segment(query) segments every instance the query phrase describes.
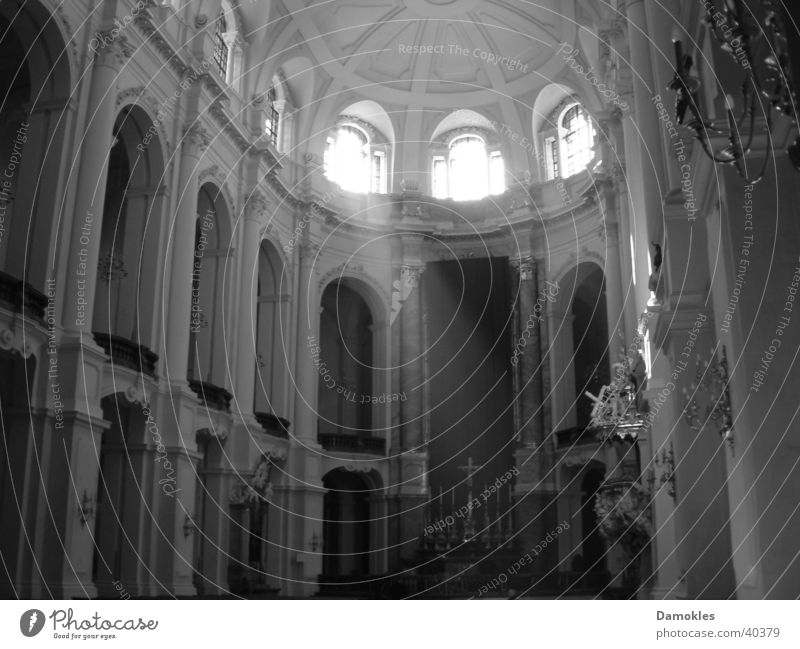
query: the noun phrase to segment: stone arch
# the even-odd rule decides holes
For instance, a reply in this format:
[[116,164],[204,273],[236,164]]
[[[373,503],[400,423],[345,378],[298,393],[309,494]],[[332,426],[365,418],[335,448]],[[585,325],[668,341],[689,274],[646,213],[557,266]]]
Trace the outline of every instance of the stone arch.
[[566,271],[555,278],[559,291],[551,310],[553,321],[550,325],[551,365],[554,379],[553,396],[554,421],[562,420],[559,428],[582,427],[587,426],[591,403],[585,392],[597,393],[601,387],[610,381],[609,349],[610,345],[606,294],[606,278],[602,264],[588,260],[577,263],[571,262]]
[[109,156],[109,170],[104,199],[103,222],[101,226],[97,291],[92,320],[93,331],[120,337],[152,349],[157,345],[155,302],[150,297],[156,290],[158,269],[153,259],[158,258],[162,217],[166,195],[164,181],[166,168],[163,147],[149,114],[140,104],[131,102],[123,105],[114,122],[114,140]]
[[290,341],[289,328],[291,305],[288,282],[286,282],[284,261],[275,245],[268,239],[261,239],[258,256],[258,272],[256,316],[256,383],[254,399],[254,412],[285,417],[288,413],[290,393],[286,372]]
[[42,293],[53,270],[41,261],[53,258],[60,212],[63,172],[68,166],[65,141],[76,64],[63,32],[63,22],[52,17],[52,12],[39,1],[33,0],[20,7],[15,3],[1,3],[0,8],[0,30],[4,35],[0,43],[0,57],[5,64],[0,86],[4,87],[0,113],[0,153],[7,182],[0,193],[0,215],[4,219],[5,231],[0,239],[0,268],[17,279],[26,280]]
[[333,466],[322,478],[323,486],[327,491],[324,497],[323,512],[323,544],[325,554],[323,560],[323,576],[334,578],[345,576],[362,577],[380,572],[382,540],[385,533],[385,498],[382,477],[374,468],[358,468],[349,466]]
[[388,294],[381,284],[358,264],[347,263],[336,267],[324,275],[319,282],[319,294],[321,295],[328,284],[336,280],[345,280],[350,282],[355,290],[360,293],[370,306],[377,324],[383,324],[388,322],[391,302]]
[[233,215],[237,214],[235,201],[229,187],[228,180],[232,173],[225,174],[218,165],[214,164],[202,170],[198,175],[198,182],[201,187],[205,184],[211,184],[215,186],[216,191],[224,201],[228,218],[227,229],[228,239],[230,239]]
[[158,143],[161,149],[161,155],[164,162],[172,159],[173,151],[161,117],[161,108],[157,99],[146,92],[145,86],[140,85],[121,91],[118,95],[116,103],[116,111],[119,112],[127,106],[134,105],[139,107],[145,112],[157,134]]
[[198,215],[195,233],[195,251],[193,256],[192,297],[189,343],[189,365],[187,369],[190,380],[208,383],[223,389],[227,381],[227,355],[224,333],[231,302],[233,298],[232,273],[225,273],[232,247],[232,215],[220,185],[210,180],[201,180],[198,195],[197,211]]

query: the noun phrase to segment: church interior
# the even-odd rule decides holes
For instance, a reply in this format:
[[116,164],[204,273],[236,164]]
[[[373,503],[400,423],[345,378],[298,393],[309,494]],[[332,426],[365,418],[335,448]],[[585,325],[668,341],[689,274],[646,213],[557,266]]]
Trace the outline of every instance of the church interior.
[[794,76],[800,84],[799,9],[759,0],[540,0],[1,0],[0,19],[0,594],[4,598],[427,598],[796,599],[800,594],[800,418],[798,414],[800,315],[792,312],[800,279],[800,150]]

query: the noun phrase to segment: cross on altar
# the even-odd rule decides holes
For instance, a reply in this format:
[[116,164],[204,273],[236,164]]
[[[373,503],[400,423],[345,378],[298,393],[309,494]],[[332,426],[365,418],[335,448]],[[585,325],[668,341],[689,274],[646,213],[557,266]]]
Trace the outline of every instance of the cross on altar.
[[[467,499],[468,517],[465,523],[465,540],[469,540],[472,536],[474,532],[472,520],[472,478],[475,473],[482,468],[483,465],[474,464],[470,455],[467,465],[459,466],[458,468],[466,473],[467,477],[467,482],[468,494]],[[455,488],[453,492],[455,494]]]
[[478,465],[473,463],[471,456],[470,456],[466,465],[459,466],[458,469],[464,471],[467,475],[467,485],[470,489],[472,485],[472,476],[479,470],[484,466],[482,465]]

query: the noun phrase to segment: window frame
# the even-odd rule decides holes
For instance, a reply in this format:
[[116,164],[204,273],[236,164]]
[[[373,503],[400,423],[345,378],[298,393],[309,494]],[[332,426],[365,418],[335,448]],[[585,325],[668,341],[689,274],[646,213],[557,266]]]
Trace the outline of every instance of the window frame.
[[[582,172],[594,157],[594,147],[596,143],[597,133],[591,116],[584,106],[579,102],[572,102],[564,108],[559,117],[558,122],[558,177],[564,179],[569,178]],[[565,124],[566,120],[574,111],[576,120],[584,119],[585,127],[579,124],[569,130]],[[573,137],[577,140],[581,138],[581,131],[585,131],[585,146],[580,148],[581,142],[572,142],[567,139]],[[585,159],[585,163],[581,165],[580,162]]]
[[[356,194],[388,194],[389,173],[390,145],[372,125],[357,118],[342,116],[327,134],[323,157],[323,174],[331,182],[336,184],[344,190]],[[332,154],[332,146],[338,139],[340,132],[350,129],[364,139],[363,149],[364,161],[359,163],[365,166],[366,179],[363,185],[363,190],[343,186],[335,165],[336,156]],[[379,167],[379,179],[375,177],[375,166],[377,160]]]
[[265,134],[274,147],[278,148],[278,140],[279,136],[281,115],[275,105],[278,100],[277,90],[274,84],[269,89],[266,96],[265,123]]
[[215,22],[214,45],[213,59],[222,78],[228,83],[227,75],[228,71],[229,59],[231,55],[230,49],[226,41],[224,36],[228,33],[227,22],[225,15],[225,10],[221,8]]
[[[505,175],[505,167],[506,159],[501,145],[493,132],[480,128],[471,127],[454,129],[449,131],[434,145],[431,157],[431,176],[430,189],[432,197],[440,199],[449,199],[457,201],[474,201],[501,194],[508,190]],[[461,197],[460,191],[454,192],[457,181],[455,177],[458,171],[454,169],[454,161],[458,158],[453,156],[453,151],[458,148],[459,143],[472,139],[480,141],[485,153],[485,162],[486,178],[485,185],[486,193],[480,196],[468,197]],[[437,165],[444,164],[445,170],[444,189],[440,188],[436,178]],[[492,175],[497,164],[492,162],[498,158],[501,162],[503,172],[499,178]]]

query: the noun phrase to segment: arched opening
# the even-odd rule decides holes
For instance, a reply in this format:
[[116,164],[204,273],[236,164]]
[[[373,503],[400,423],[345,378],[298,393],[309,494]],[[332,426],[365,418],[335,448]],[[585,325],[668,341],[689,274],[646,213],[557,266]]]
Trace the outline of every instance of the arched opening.
[[374,189],[371,183],[370,172],[371,150],[369,137],[363,129],[349,124],[343,124],[336,128],[327,139],[324,160],[325,173],[329,180],[338,184],[342,189],[356,193],[366,193]]
[[323,476],[323,486],[327,491],[324,497],[323,544],[324,549],[323,562],[323,581],[345,581],[349,578],[363,577],[370,573],[370,519],[369,484],[362,474],[337,468]]
[[609,346],[607,311],[605,295],[605,277],[601,268],[592,265],[592,270],[584,277],[575,290],[572,302],[574,359],[577,426],[582,430],[589,424],[593,403],[585,395],[586,390],[596,395],[603,386],[610,383]]
[[282,261],[274,246],[269,241],[262,241],[259,251],[256,326],[256,347],[257,381],[254,403],[254,412],[283,416],[287,405],[286,377],[288,334],[288,320],[290,307],[289,296],[282,293],[286,286]]
[[224,300],[227,296],[224,283],[225,257],[229,253],[228,212],[222,195],[214,185],[207,183],[200,188],[198,200],[198,217],[196,228],[192,276],[192,290],[189,347],[189,362],[187,374],[190,381],[224,387],[226,378],[226,355],[223,332]]
[[583,563],[583,570],[588,574],[601,572],[605,570],[605,544],[599,530],[598,520],[594,508],[595,497],[604,478],[604,467],[598,463],[593,462],[586,468],[581,486],[581,494],[582,500],[581,505],[582,539],[581,548]]
[[223,448],[224,440],[217,436],[212,429],[204,428],[197,431],[195,436],[197,451],[193,454],[193,466],[195,479],[194,508],[188,512],[184,523],[193,525],[193,584],[199,597],[221,593],[221,579],[224,579],[222,565],[228,560],[223,550],[225,542],[221,529],[229,524],[229,516],[221,504],[229,496],[224,475],[225,461],[223,457],[225,452]]
[[67,163],[63,160],[64,128],[65,124],[64,111],[72,90],[68,56],[70,49],[64,42],[52,16],[38,1],[22,3],[0,3],[0,89],[0,159],[4,165],[0,193],[0,269],[15,278],[24,280],[43,293],[46,280],[53,275],[49,252],[55,244],[56,215],[61,209],[60,192],[56,180]]
[[142,143],[152,122],[140,107],[128,106],[122,110],[115,121],[113,142],[109,157],[109,168],[105,194],[98,269],[98,286],[93,316],[93,331],[121,338],[150,347],[152,343],[153,294],[156,281],[156,267],[152,255],[157,253],[161,197],[159,187],[163,172],[163,161],[159,141],[155,137],[145,148]]
[[506,189],[505,162],[493,123],[481,115],[469,110],[458,110],[443,119],[434,131],[431,142],[432,159],[431,176],[431,194],[437,198],[451,198],[455,200],[475,200],[491,195],[503,193]]
[[320,434],[333,433],[348,435],[370,436],[372,425],[373,395],[373,368],[374,329],[372,313],[365,299],[345,281],[338,280],[331,283],[324,289],[321,303],[320,332],[319,430]]
[[[127,590],[141,595],[141,586],[147,566],[142,563],[142,558],[150,555],[144,526],[147,518],[142,517],[142,502],[152,502],[153,494],[152,482],[161,477],[153,474],[167,463],[154,464],[152,457],[146,450],[145,428],[146,418],[140,405],[129,402],[122,393],[106,396],[101,402],[104,419],[111,422],[109,429],[103,434],[100,451],[95,530],[95,548],[93,570],[93,580],[101,597],[117,593],[113,582],[122,582]],[[160,436],[152,443],[161,444]]]

